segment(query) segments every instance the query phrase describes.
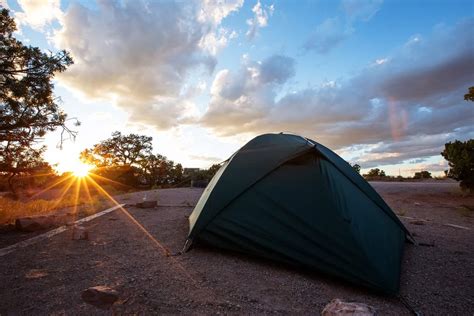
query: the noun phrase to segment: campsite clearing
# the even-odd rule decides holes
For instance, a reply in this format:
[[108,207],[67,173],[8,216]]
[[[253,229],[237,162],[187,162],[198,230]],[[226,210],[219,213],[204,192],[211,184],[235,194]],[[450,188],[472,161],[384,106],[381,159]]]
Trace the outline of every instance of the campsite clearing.
[[[11,253],[0,259],[0,314],[110,314],[81,300],[82,290],[102,284],[118,291],[119,299],[111,309],[117,313],[195,313],[206,314],[219,312],[252,314],[261,313],[284,313],[317,314],[334,298],[365,303],[374,306],[381,315],[408,315],[409,311],[397,299],[377,295],[363,288],[313,272],[304,271],[256,258],[199,246],[180,256],[166,256],[167,252],[175,253],[181,249],[189,229],[188,218],[201,193],[202,189],[170,189],[151,192],[140,192],[116,197],[120,203],[132,204],[141,201],[145,193],[149,198],[158,194],[160,207],[151,209],[125,208],[130,214],[117,210],[85,224],[89,232],[89,240],[71,240],[70,231],[66,231],[42,242]],[[415,236],[420,246],[407,245],[403,257],[400,294],[416,309],[424,314],[472,314],[474,310],[474,210],[474,198],[461,196],[456,182],[427,182],[415,183],[377,182],[372,184]]]

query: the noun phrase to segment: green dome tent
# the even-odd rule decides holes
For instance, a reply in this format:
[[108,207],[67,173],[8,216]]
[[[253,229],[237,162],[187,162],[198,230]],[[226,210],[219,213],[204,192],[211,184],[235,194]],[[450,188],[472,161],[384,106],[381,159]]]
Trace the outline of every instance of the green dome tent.
[[389,207],[368,183],[345,161],[329,149],[311,140],[293,134],[264,134],[251,140],[224,163],[206,188],[189,219],[190,227],[187,243],[204,242],[216,247],[237,251],[282,262],[314,269],[389,294],[398,293],[401,260],[405,239],[409,233]]

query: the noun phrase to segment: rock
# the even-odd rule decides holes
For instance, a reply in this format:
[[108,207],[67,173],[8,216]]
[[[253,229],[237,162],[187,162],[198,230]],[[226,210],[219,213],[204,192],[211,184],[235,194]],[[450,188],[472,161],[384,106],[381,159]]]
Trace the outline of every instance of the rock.
[[135,204],[135,207],[142,208],[153,208],[157,207],[157,200],[149,200],[151,201],[146,201],[140,202]]
[[118,292],[113,289],[106,286],[95,286],[87,289],[82,292],[81,296],[83,300],[87,303],[95,306],[102,309],[109,309],[118,299]]
[[47,216],[38,216],[36,217],[29,217],[19,218],[15,220],[15,228],[20,231],[27,232],[32,232],[49,229],[55,226],[55,221],[53,217]]
[[411,221],[410,224],[417,225],[425,225],[425,221],[423,220],[414,220],[416,221]]
[[15,219],[15,229],[20,231],[29,232],[44,230],[56,227],[63,225],[66,225],[74,221],[74,217],[66,215],[44,215],[40,216],[26,217]]
[[376,311],[374,307],[361,303],[349,302],[345,302],[339,299],[335,299],[325,306],[325,307],[321,313],[322,316],[372,316],[376,315]]
[[72,229],[72,239],[75,240],[88,240],[89,238],[88,230],[86,228],[79,226],[74,226]]

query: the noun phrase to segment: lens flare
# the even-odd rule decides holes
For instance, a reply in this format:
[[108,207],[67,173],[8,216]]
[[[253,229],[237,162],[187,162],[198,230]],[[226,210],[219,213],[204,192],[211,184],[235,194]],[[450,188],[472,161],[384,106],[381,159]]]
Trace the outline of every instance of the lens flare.
[[92,166],[91,165],[83,164],[79,164],[76,166],[71,170],[74,176],[80,178],[82,178],[88,176],[89,172],[92,168]]

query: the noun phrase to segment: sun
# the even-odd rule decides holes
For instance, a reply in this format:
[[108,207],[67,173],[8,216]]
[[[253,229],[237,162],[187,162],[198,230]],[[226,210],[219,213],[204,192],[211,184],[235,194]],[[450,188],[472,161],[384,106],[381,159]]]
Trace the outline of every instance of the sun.
[[81,163],[73,167],[71,171],[75,177],[79,177],[80,178],[84,177],[88,175],[90,170],[94,167],[93,166]]

